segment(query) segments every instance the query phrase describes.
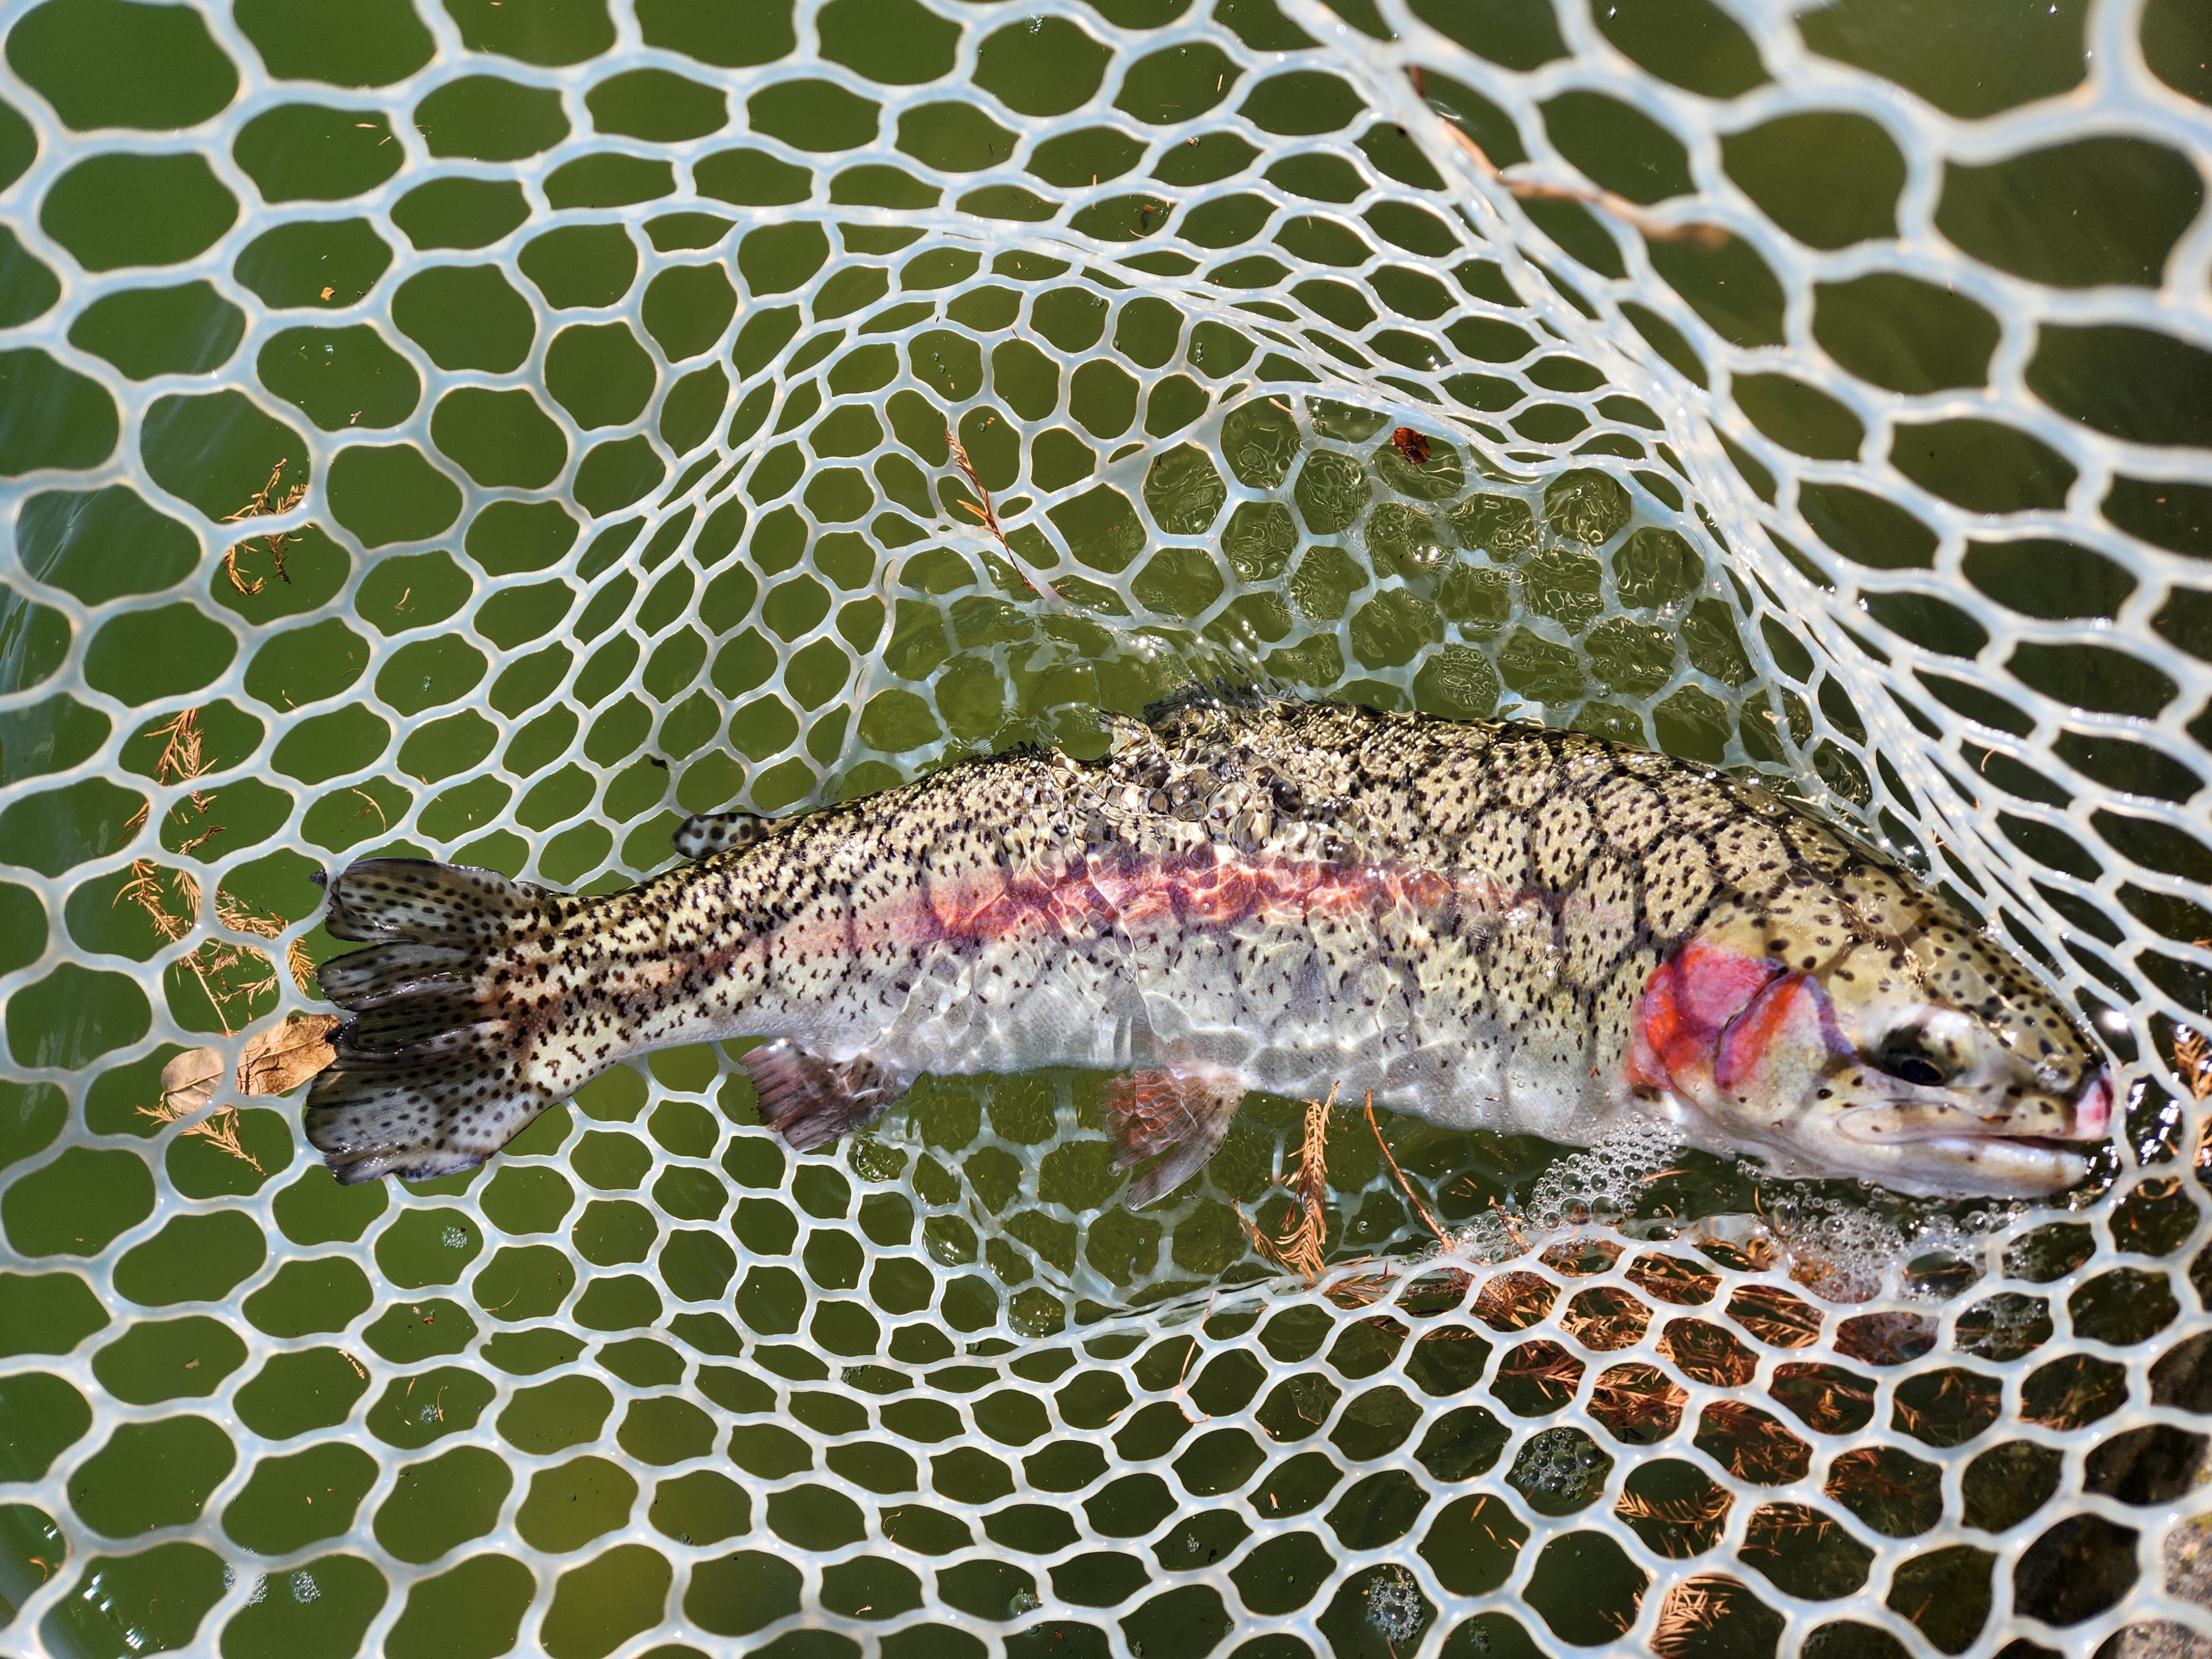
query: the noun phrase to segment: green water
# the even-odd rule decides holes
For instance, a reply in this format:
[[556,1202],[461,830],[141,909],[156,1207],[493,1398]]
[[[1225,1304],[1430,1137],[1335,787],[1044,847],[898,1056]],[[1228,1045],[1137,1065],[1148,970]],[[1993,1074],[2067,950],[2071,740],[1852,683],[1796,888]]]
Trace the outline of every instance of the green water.
[[[861,1510],[841,1490],[802,1485],[756,1504],[713,1470],[659,1473],[713,1443],[714,1421],[680,1395],[639,1401],[567,1368],[678,1384],[743,1419],[727,1443],[759,1481],[810,1468],[805,1437],[772,1418],[762,1376],[810,1385],[792,1400],[798,1427],[835,1436],[869,1422],[878,1443],[842,1445],[824,1462],[881,1497],[886,1533],[940,1555],[973,1540],[925,1492],[981,1504],[1023,1478],[1107,1534],[1158,1541],[1030,1571],[1018,1558],[1053,1525],[1048,1504],[997,1512],[1001,1558],[941,1576],[934,1594],[974,1621],[1006,1620],[1020,1598],[1109,1607],[1236,1547],[1249,1519],[1312,1515],[1234,1573],[1244,1604],[1264,1619],[1308,1605],[1335,1555],[1406,1540],[1456,1595],[1493,1590],[1539,1549],[1525,1601],[1560,1640],[1607,1638],[1644,1573],[1601,1534],[1573,1530],[1617,1451],[1577,1431],[1509,1429],[1482,1406],[1441,1408],[1494,1364],[1510,1413],[1540,1419],[1545,1356],[1249,1305],[1213,1316],[1300,1367],[1258,1409],[1289,1443],[1349,1395],[1333,1443],[1356,1462],[1405,1445],[1438,1483],[1494,1473],[1563,1528],[1535,1543],[1495,1499],[1432,1504],[1409,1479],[1281,1457],[1261,1489],[1234,1496],[1264,1449],[1243,1430],[1198,1430],[1166,1399],[1188,1344],[1085,1333],[1132,1306],[1267,1283],[1231,1210],[1280,1228],[1288,1200],[1271,1182],[1298,1136],[1295,1103],[1255,1102],[1193,1197],[1161,1218],[1113,1206],[1091,1074],[932,1081],[840,1159],[793,1159],[758,1130],[749,1090],[706,1049],[623,1069],[546,1117],[491,1170],[391,1194],[337,1188],[295,1141],[291,1102],[241,1115],[250,1162],[140,1115],[174,1043],[122,1062],[160,1008],[196,1036],[274,1013],[285,997],[234,971],[131,973],[167,950],[124,879],[71,874],[123,843],[178,706],[199,708],[212,805],[158,810],[177,859],[220,859],[227,897],[293,922],[313,914],[321,864],[376,852],[431,854],[599,891],[665,860],[674,823],[748,790],[772,809],[880,787],[945,754],[1041,738],[1096,742],[1087,710],[1133,709],[1193,659],[1386,704],[1484,716],[1502,708],[1704,760],[1779,763],[1819,708],[1830,727],[1863,733],[1864,717],[1785,628],[1762,630],[1765,670],[1739,631],[1746,580],[1680,532],[1687,491],[1644,404],[1607,398],[1604,423],[1544,395],[1603,379],[1532,319],[1463,319],[1442,329],[1467,370],[1446,384],[1473,424],[1427,422],[1431,457],[1407,462],[1369,408],[1254,387],[1332,350],[1267,297],[1291,279],[1257,243],[1257,198],[1184,204],[1251,160],[1226,134],[1180,148],[1147,176],[1118,117],[1033,153],[1041,188],[1127,179],[1078,228],[1182,276],[1188,255],[1138,246],[1172,226],[1246,305],[1234,325],[1036,254],[931,247],[876,222],[775,222],[818,179],[855,210],[956,209],[1018,230],[1042,199],[1002,183],[951,198],[891,163],[841,169],[835,151],[880,136],[900,155],[957,173],[1008,153],[1018,135],[951,97],[887,118],[881,105],[817,79],[734,99],[700,79],[652,69],[611,77],[581,100],[592,131],[661,143],[726,135],[696,163],[701,203],[664,160],[593,156],[544,180],[554,208],[621,221],[530,228],[531,198],[501,178],[439,179],[366,213],[279,225],[241,245],[235,278],[270,312],[297,319],[237,362],[246,319],[207,283],[163,270],[199,254],[252,208],[193,155],[89,154],[35,204],[35,222],[89,271],[145,271],[84,309],[72,343],[142,380],[250,372],[280,418],[232,392],[167,386],[143,410],[147,472],[202,520],[188,525],[126,487],[40,485],[16,522],[23,570],[90,607],[144,596],[75,636],[60,610],[0,588],[0,691],[37,688],[76,650],[85,686],[148,714],[112,775],[42,787],[106,739],[110,715],[64,689],[0,717],[0,846],[62,896],[0,881],[0,966],[33,961],[50,933],[88,957],[15,993],[5,1042],[19,1066],[69,1072],[71,1085],[0,1081],[0,1167],[46,1158],[1,1193],[0,1333],[10,1354],[72,1355],[114,1402],[162,1409],[118,1427],[71,1480],[73,1523],[113,1543],[67,1560],[54,1516],[0,1506],[0,1595],[76,1583],[38,1638],[56,1652],[118,1655],[189,1640],[252,1556],[325,1551],[274,1577],[222,1635],[226,1653],[345,1652],[394,1591],[348,1552],[363,1530],[405,1562],[454,1562],[407,1590],[392,1654],[490,1653],[516,1639],[532,1587],[515,1562],[470,1553],[519,1485],[517,1529],[532,1550],[578,1551],[637,1516],[684,1544],[739,1540],[677,1587],[665,1558],[625,1544],[562,1578],[540,1640],[563,1656],[605,1652],[671,1598],[701,1630],[740,1638],[799,1605],[784,1547],[828,1549],[861,1535]],[[2162,147],[2120,137],[1948,168],[1941,232],[1971,257],[2063,289],[2156,282],[2201,201],[2193,168]],[[2083,75],[2081,4],[1845,3],[1808,15],[1813,50],[1972,119],[2076,85]],[[82,134],[168,131],[222,107],[239,71],[188,11],[52,0],[6,43],[10,65]],[[1498,264],[1462,257],[1448,226],[1386,204],[1364,233],[1316,212],[1275,240],[1318,264],[1392,261],[1364,283],[1309,267],[1293,291],[1346,332],[1401,319],[1370,339],[1382,384],[1440,362],[1433,328],[1465,295],[1518,304]],[[1784,232],[1818,249],[1895,235],[1902,157],[1863,116],[1794,113],[1729,136],[1726,174]],[[1816,286],[1814,340],[1868,385],[1905,395],[1984,384],[2000,331],[1978,301],[1918,277],[1880,274]],[[2117,327],[2045,328],[2027,366],[2031,390],[2091,429],[2152,445],[2204,442],[2204,356]],[[1275,133],[1337,133],[1385,176],[1431,183],[1426,162],[1318,72],[1241,74],[1211,48],[1165,50],[1132,65],[1115,108],[1130,125],[1234,107]],[[428,62],[432,41],[404,6],[242,0],[237,23],[273,72],[343,88],[386,85]],[[255,117],[232,155],[264,201],[341,204],[377,188],[398,164],[384,118],[297,100]],[[1984,419],[1899,428],[1892,459],[1931,495],[1976,513],[2062,504],[2072,466],[2031,434]],[[433,155],[487,170],[544,154],[575,118],[556,94],[486,67],[437,88],[407,113]],[[0,420],[0,474],[100,464],[114,449],[119,411],[106,392],[33,348],[1,353],[12,416]],[[1447,1226],[1521,1204],[1563,1150],[1385,1123],[1395,1156]],[[1980,594],[2034,618],[2111,617],[2134,580],[2109,558],[2059,540],[1987,539],[1969,550],[1966,579]],[[1688,0],[1618,7],[1597,21],[1620,50],[1663,82],[1729,97],[1762,79],[1755,52],[1720,11]],[[1546,107],[1553,142],[1594,181],[1644,204],[1689,189],[1686,153],[1628,105],[1592,92]],[[1747,349],[1783,341],[1783,290],[1745,242],[1650,245],[1658,276],[1721,336]],[[1107,54],[1070,22],[1009,23],[979,40],[976,81],[1013,112],[1050,116],[1101,82]],[[896,0],[835,0],[819,44],[879,85],[915,84],[953,64],[961,26]],[[1361,1125],[1331,1143],[1332,1260],[1405,1251],[1425,1237]],[[2161,672],[2118,650],[2021,646],[2003,672],[2064,701],[2149,715],[2179,695]],[[532,65],[588,60],[614,38],[596,3],[447,9],[471,47]],[[0,1396],[0,1459],[33,1480],[92,1432],[94,1403],[57,1373],[11,1376]],[[1860,456],[1868,434],[1848,408],[1785,374],[1738,375],[1736,406],[1783,449],[1813,459]],[[1899,507],[1841,485],[1811,485],[1802,509],[1820,539],[1875,571],[1931,564],[1933,534]],[[793,45],[778,9],[641,3],[647,42],[721,67],[769,61]],[[1696,1157],[1646,1189],[1624,1220],[1662,1237],[1669,1223],[1825,1199]],[[2081,1286],[2071,1327],[2118,1346],[2147,1342],[2182,1312],[2163,1275],[2118,1269]],[[217,521],[270,486],[307,485],[361,560],[324,530],[219,569]],[[936,544],[958,518],[939,403],[989,393],[957,435],[1015,529],[1005,557]],[[1978,1451],[1964,1477],[1969,1517],[1993,1528],[2038,1511],[2056,1478],[2026,1441]],[[2111,522],[2159,545],[2212,554],[2200,490],[2121,477],[2106,497]],[[346,448],[324,478],[308,471],[308,431],[388,433],[422,410],[395,334],[443,369],[511,379],[447,392],[429,412],[428,448],[395,437]],[[2201,785],[2166,756],[2111,736],[2060,745],[2069,764],[2114,789],[2185,801]],[[1564,49],[1539,11],[1416,8],[1470,49],[1530,69]],[[140,1534],[196,1521],[239,1453],[204,1403],[251,1366],[238,1420],[277,1448],[193,1540],[132,1549]],[[2118,1367],[2091,1355],[2052,1359],[2026,1379],[2025,1406],[2059,1427],[2118,1405]],[[1963,661],[1986,642],[1960,606],[1924,594],[1870,596],[1869,613],[1898,634]],[[2001,731],[2032,724],[1986,668],[1924,677],[1923,730],[1961,714]],[[1905,1536],[1934,1523],[1935,1463],[1831,1494]],[[2154,74],[2200,99],[2202,32],[2179,0],[2148,8],[2142,48]],[[1860,1593],[1849,1552],[1808,1559],[1773,1516],[1771,1548],[1746,1557],[1791,1594]],[[1157,1597],[1121,1618],[1147,1655],[1203,1650],[1220,1604]],[[862,1556],[825,1577],[832,1611],[920,1605],[922,1583],[902,1563]],[[2202,882],[2209,854],[2142,818],[2101,813],[2098,833],[2121,855]],[[1888,1601],[1987,1611],[1986,1569],[1919,1557]],[[1531,204],[1546,234],[1600,273],[1626,270],[1615,230],[1573,204]],[[0,322],[45,315],[62,287],[12,234],[0,246]],[[2186,1195],[2130,1200],[2124,1228],[2154,1263],[2179,1249],[2197,1210]],[[2029,1352],[2051,1328],[2040,1298],[1985,1304],[1984,1358]],[[1431,76],[1430,96],[1506,163],[1520,144],[1494,108]],[[1929,1444],[1946,1449],[1990,1428],[1971,1388],[1917,1404]],[[1273,184],[1318,205],[1358,193],[1340,156],[1275,164]],[[1542,1644],[1502,1612],[1451,1627],[1445,1653],[1536,1653]],[[1663,1505],[1719,1490],[1682,1459],[1646,1456],[1629,1489]],[[1381,1651],[1355,1576],[1318,1616],[1343,1653]],[[1998,822],[2032,859],[2094,872],[2104,854],[2024,818]],[[2152,623],[2179,647],[2212,658],[2212,604],[2179,590]],[[1187,1380],[1209,1412],[1256,1393],[1258,1368],[1218,1358]],[[490,1426],[506,1445],[549,1457],[526,1478],[477,1443],[494,1372],[523,1382]],[[176,1212],[114,1263],[106,1305],[73,1271],[167,1205]],[[411,273],[389,289],[390,332],[316,317],[386,283],[396,258]],[[2208,931],[2204,911],[2133,887],[2135,914],[2179,940]],[[1250,47],[1304,38],[1263,0],[1217,15]],[[1631,307],[1650,350],[1702,383],[1696,349],[1654,310]],[[1875,782],[1839,744],[1814,763],[1832,797],[1864,807]],[[2041,1282],[2080,1262],[2054,1220],[2014,1244]],[[2064,789],[1992,752],[1986,785],[2030,801]],[[2130,1133],[2170,1156],[2179,1121],[2151,1095]],[[1176,1474],[1097,1481],[1113,1451],[1126,1461],[1177,1449]],[[190,1310],[280,1265],[242,1301],[246,1329]],[[32,156],[29,130],[0,108],[0,179]],[[1407,1344],[1419,1399],[1366,1382]],[[815,419],[906,369],[938,400],[906,391]],[[1088,574],[1063,575],[1049,600],[1024,592],[1062,547]],[[1529,443],[1573,445],[1620,471],[1560,468]],[[743,491],[709,441],[765,456]],[[1180,8],[1102,6],[1117,25],[1154,27]],[[1189,547],[1149,547],[1131,493]],[[675,459],[628,435],[661,384],[655,430]],[[1030,494],[1101,480],[1024,522]],[[793,394],[773,413],[757,377],[775,362]],[[1771,498],[1771,472],[1731,446],[1745,483]],[[761,133],[819,159],[801,166],[747,143]],[[462,483],[519,494],[465,513]]]

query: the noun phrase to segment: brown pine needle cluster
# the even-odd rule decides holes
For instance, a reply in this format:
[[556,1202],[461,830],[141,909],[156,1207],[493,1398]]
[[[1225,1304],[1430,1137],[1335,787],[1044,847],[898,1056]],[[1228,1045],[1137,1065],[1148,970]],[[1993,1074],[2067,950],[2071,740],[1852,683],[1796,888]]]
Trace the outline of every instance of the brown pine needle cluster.
[[1725,1488],[1716,1486],[1694,1498],[1653,1499],[1631,1491],[1626,1492],[1613,1510],[1622,1522],[1655,1523],[1684,1534],[1693,1535],[1711,1533],[1724,1520],[1735,1500]]
[[240,1121],[239,1107],[228,1104],[200,1121],[179,1131],[181,1135],[204,1139],[222,1152],[252,1166],[258,1175],[266,1173],[258,1158],[244,1147],[240,1138]]
[[2176,1027],[2172,1045],[2176,1072],[2194,1098],[2200,1101],[2212,1097],[2212,1045],[2203,1034],[2187,1027]]
[[1774,1285],[1751,1285],[1739,1291],[1729,1304],[1729,1316],[1760,1342],[1774,1347],[1794,1350],[1816,1344],[1821,1333],[1822,1318],[1817,1309]]
[[[252,1005],[278,989],[277,975],[267,955],[255,948],[210,938],[178,963],[198,980],[227,1036],[234,1035],[252,1016]],[[175,945],[195,931],[203,889],[192,873],[144,858],[134,860],[113,902],[132,904],[146,915],[163,942]],[[209,769],[197,708],[187,708],[151,733],[165,742],[154,766],[155,777],[162,784],[189,782]],[[209,792],[196,791],[171,810],[168,823],[179,837],[178,855],[189,856],[225,827],[210,820],[216,799]],[[247,902],[219,886],[215,896],[216,921],[224,929],[273,940],[291,925],[282,917]],[[311,990],[313,963],[302,943],[295,939],[287,950],[286,968],[302,993]],[[143,821],[143,811],[127,828],[134,833]]]
[[1486,1281],[1471,1310],[1474,1316],[1498,1331],[1512,1332],[1526,1328],[1546,1317],[1558,1295],[1558,1287],[1543,1275],[1523,1270],[1515,1270],[1494,1275]]
[[205,1103],[204,1097],[194,1100],[190,1091],[164,1090],[154,1106],[141,1105],[134,1108],[135,1112],[151,1120],[157,1125],[165,1126],[178,1121],[200,1109]]
[[[299,539],[295,532],[276,532],[235,543],[222,556],[221,568],[237,592],[248,597],[260,593],[266,587],[264,580],[243,574],[238,566],[239,556],[258,541],[271,559],[275,576],[289,583],[284,563],[290,547]],[[289,459],[286,457],[276,461],[266,482],[244,506],[222,519],[220,522],[236,523],[262,517],[280,515],[296,507],[307,492],[304,482],[295,482],[278,494],[280,482]]]
[[1676,1659],[1698,1649],[1697,1636],[1715,1631],[1729,1613],[1733,1598],[1744,1589],[1739,1582],[1721,1575],[1705,1575],[1685,1581],[1671,1589],[1662,1604],[1651,1641],[1652,1651],[1662,1659]]
[[[1318,1281],[1324,1269],[1325,1204],[1327,1191],[1326,1142],[1329,1115],[1334,1105],[1337,1091],[1334,1086],[1325,1099],[1307,1101],[1294,1192],[1297,1219],[1279,1238],[1269,1238],[1237,1208],[1237,1216],[1255,1250],[1276,1264],[1298,1273],[1310,1285]],[[1283,1184],[1290,1185],[1294,1178],[1285,1175]]]
[[1652,1365],[1632,1362],[1608,1369],[1595,1381],[1590,1398],[1590,1411],[1615,1437],[1630,1443],[1648,1444],[1667,1437],[1677,1429],[1689,1397],[1684,1387]]
[[1796,1504],[1771,1504],[1755,1511],[1747,1529],[1745,1550],[1776,1553],[1786,1543],[1818,1547],[1839,1530],[1834,1520],[1811,1507]]

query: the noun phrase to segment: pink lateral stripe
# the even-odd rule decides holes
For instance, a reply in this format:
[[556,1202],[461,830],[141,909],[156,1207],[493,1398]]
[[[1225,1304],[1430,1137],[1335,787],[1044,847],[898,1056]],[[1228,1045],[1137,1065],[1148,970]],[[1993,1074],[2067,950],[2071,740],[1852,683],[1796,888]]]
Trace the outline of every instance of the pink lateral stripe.
[[1432,870],[1240,858],[1208,847],[1182,858],[1135,862],[1095,858],[1075,868],[1038,875],[992,876],[958,885],[936,884],[927,893],[861,921],[862,940],[944,940],[967,946],[1030,934],[1077,937],[1095,933],[1101,927],[1172,923],[1194,929],[1229,927],[1253,919],[1272,921],[1374,916],[1393,910],[1432,915],[1458,898],[1486,906],[1488,887],[1471,883],[1465,892]]

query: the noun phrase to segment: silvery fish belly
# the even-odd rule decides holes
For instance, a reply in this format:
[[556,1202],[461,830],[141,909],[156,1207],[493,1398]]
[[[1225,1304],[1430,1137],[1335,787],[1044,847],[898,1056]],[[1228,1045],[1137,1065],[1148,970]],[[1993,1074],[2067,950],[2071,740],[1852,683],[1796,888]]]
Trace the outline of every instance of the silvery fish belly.
[[873,798],[773,823],[736,813],[693,819],[676,838],[690,863],[611,897],[570,898],[484,872],[396,859],[357,862],[330,883],[329,930],[371,946],[324,965],[322,988],[350,1015],[306,1111],[306,1132],[343,1181],[470,1168],[605,1067],[659,1045],[744,1036],[769,1039],[746,1056],[767,1121],[803,1149],[871,1123],[920,1075],[1079,1066],[1115,1072],[1106,1110],[1132,1205],[1166,1194],[1206,1163],[1248,1090],[1314,1097],[1333,1087],[1439,1123],[1589,1141],[1632,1113],[1667,1119],[1688,1144],[1751,1154],[1784,1171],[1864,1176],[1910,1192],[2039,1194],[2080,1181],[2111,1117],[2112,1088],[2099,1056],[2061,1005],[1940,898],[1820,822],[1706,769],[1574,734],[1232,696],[1192,698],[1109,726],[1110,751],[1093,761],[1035,750],[962,764]]

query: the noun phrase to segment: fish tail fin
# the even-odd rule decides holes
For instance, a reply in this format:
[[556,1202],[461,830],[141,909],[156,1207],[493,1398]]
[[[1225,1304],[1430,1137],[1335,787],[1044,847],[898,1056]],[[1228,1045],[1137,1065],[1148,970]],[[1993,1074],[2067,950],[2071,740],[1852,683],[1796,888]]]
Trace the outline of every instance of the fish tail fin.
[[559,1022],[570,997],[523,994],[519,974],[528,968],[534,994],[546,983],[529,964],[542,960],[583,902],[482,870],[404,858],[360,860],[329,879],[325,927],[336,937],[371,945],[325,963],[318,972],[322,992],[348,1013],[334,1040],[335,1060],[312,1084],[302,1121],[305,1134],[343,1184],[391,1175],[418,1180],[475,1167],[600,1068],[561,1039]]

